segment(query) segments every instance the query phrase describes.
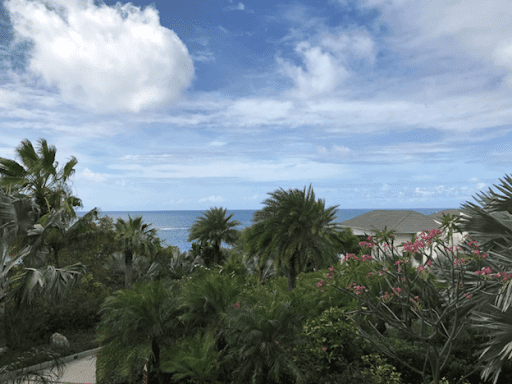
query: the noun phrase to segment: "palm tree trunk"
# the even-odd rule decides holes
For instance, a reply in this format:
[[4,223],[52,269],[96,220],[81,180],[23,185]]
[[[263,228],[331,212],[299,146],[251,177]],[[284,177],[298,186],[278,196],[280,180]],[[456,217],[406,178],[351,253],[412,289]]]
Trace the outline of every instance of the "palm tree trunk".
[[133,260],[133,255],[131,251],[125,251],[125,289],[132,289],[132,280]]
[[56,268],[61,268],[60,265],[60,263],[58,255],[59,251],[58,248],[54,248],[53,250],[55,263],[56,263]]
[[218,243],[214,243],[214,264],[216,265],[220,264],[219,263],[220,245]]
[[291,257],[290,260],[290,264],[288,276],[288,291],[291,291],[290,292],[294,290],[296,286],[296,262],[297,254],[298,253],[294,252]]

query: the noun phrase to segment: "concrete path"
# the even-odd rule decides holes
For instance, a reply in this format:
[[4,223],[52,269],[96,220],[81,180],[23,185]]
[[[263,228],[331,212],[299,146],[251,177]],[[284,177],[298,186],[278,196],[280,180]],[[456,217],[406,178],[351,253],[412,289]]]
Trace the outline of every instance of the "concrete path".
[[[63,359],[64,363],[62,374],[59,376],[56,368],[49,370],[50,366],[40,366],[44,369],[38,371],[39,373],[47,375],[51,373],[50,382],[59,384],[63,383],[84,384],[96,384],[96,356],[97,350],[93,350],[69,357]],[[34,376],[30,379],[23,382],[25,384],[29,384],[37,383]],[[2,383],[4,382],[0,379]]]

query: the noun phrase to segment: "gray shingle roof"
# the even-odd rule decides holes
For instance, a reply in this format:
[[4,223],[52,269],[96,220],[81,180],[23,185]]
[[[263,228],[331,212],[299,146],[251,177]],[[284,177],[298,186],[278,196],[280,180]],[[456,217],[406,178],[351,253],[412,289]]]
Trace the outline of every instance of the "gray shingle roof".
[[372,232],[373,227],[379,230],[383,230],[387,225],[387,230],[395,230],[397,234],[410,234],[419,232],[425,230],[429,230],[434,228],[439,229],[440,225],[433,220],[438,216],[441,218],[441,212],[452,215],[455,214],[460,214],[461,211],[456,209],[447,209],[427,216],[417,212],[409,210],[374,210],[361,215],[341,223],[342,227],[350,227],[356,235],[365,231],[368,233]]

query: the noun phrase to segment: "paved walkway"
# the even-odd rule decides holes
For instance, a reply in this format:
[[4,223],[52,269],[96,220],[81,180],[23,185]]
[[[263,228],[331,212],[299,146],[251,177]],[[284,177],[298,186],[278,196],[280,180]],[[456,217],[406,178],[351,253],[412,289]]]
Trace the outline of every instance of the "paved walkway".
[[[53,374],[49,378],[51,383],[59,383],[88,384],[96,384],[96,354],[91,354],[91,355],[82,357],[69,361],[64,364],[62,373],[59,377],[57,374],[58,372],[56,368],[52,370],[48,369],[38,372],[42,374]],[[29,384],[38,383],[33,376],[31,379],[24,381],[23,384]]]

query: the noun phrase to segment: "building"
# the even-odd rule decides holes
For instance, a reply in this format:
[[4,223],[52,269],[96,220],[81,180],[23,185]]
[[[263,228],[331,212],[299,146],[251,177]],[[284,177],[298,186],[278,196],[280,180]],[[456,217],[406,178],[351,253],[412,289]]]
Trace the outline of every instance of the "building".
[[[374,210],[353,218],[341,223],[342,227],[347,227],[351,229],[352,233],[362,241],[366,241],[368,235],[374,235],[373,227],[382,232],[386,226],[388,231],[395,230],[393,245],[398,254],[403,254],[403,244],[411,241],[414,234],[417,236],[424,230],[428,231],[434,228],[439,229],[441,225],[442,213],[453,215],[462,215],[462,211],[458,209],[446,209],[428,216],[411,210]],[[454,235],[454,245],[458,244],[462,241],[463,235],[456,233]],[[377,249],[372,249],[372,256],[377,256]],[[419,260],[420,255],[418,253],[415,264],[424,261]],[[432,250],[432,257],[437,257],[436,251]]]

